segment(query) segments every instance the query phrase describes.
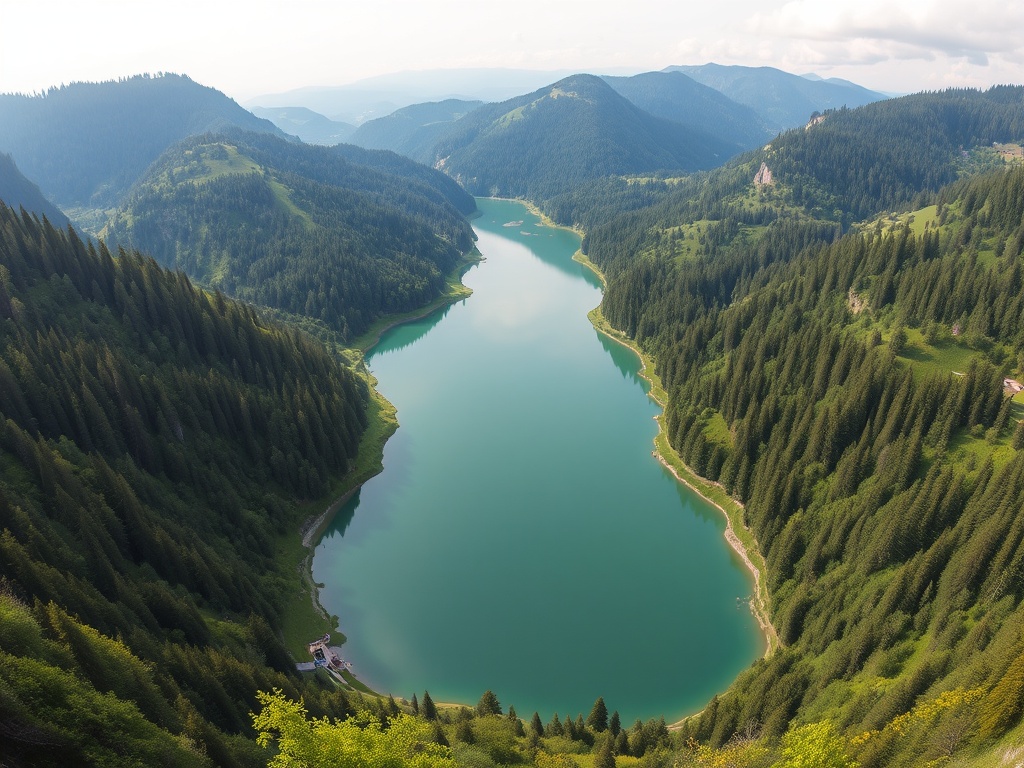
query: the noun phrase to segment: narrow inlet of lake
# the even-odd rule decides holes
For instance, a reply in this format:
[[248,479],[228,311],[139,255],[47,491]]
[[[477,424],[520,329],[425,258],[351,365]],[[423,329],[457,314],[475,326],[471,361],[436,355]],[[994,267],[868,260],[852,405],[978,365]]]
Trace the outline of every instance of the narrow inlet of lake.
[[400,428],[386,445],[383,472],[368,482],[338,514],[316,549],[313,565],[322,603],[348,637],[343,653],[360,679],[376,690],[407,698],[428,690],[434,700],[474,704],[487,688],[524,716],[587,713],[599,695],[626,723],[664,715],[669,722],[703,707],[763,651],[763,639],[746,602],[753,589],[751,578],[724,539],[722,513],[675,480],[652,454],[658,408],[648,397],[635,354],[593,330],[586,313],[601,301],[600,282],[572,258],[580,239],[570,231],[545,227],[519,203],[483,199],[474,225],[485,261],[464,275],[473,296],[425,319],[391,329],[367,358],[381,391],[397,408]]

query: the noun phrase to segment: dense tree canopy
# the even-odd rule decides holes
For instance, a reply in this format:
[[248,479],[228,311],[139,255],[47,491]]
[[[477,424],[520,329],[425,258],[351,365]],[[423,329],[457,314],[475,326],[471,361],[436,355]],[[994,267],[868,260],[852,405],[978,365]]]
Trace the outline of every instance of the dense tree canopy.
[[[74,718],[89,716],[91,689],[115,696],[106,744],[136,732],[143,741],[168,742],[140,720],[195,743],[220,765],[247,763],[252,744],[230,735],[245,732],[257,690],[275,687],[299,695],[316,714],[347,712],[344,698],[299,679],[276,631],[286,604],[296,598],[297,575],[275,557],[280,537],[293,536],[301,520],[292,500],[319,497],[350,465],[366,422],[367,386],[309,337],[261,319],[250,307],[198,290],[182,274],[166,272],[149,259],[125,251],[114,259],[104,246],[85,245],[72,230],[63,231],[5,207],[0,210],[0,590],[15,602],[6,615],[0,643],[13,683],[2,699],[4,727],[27,735],[19,747],[32,765],[79,752],[81,763],[95,746],[75,734]],[[71,712],[43,729],[57,740],[38,741],[32,736],[59,703],[37,700],[25,675],[45,680],[49,663],[82,680],[83,698],[66,700]],[[43,639],[27,647],[13,646],[15,624]]]

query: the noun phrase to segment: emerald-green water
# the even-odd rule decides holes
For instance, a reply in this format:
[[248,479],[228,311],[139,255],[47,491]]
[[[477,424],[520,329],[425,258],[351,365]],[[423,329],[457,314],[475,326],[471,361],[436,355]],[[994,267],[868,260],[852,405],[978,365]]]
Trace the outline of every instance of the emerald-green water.
[[518,203],[479,199],[483,215],[474,222],[485,262],[465,274],[474,296],[426,319],[391,329],[367,359],[382,392],[397,408],[400,428],[386,445],[383,473],[369,481],[339,514],[315,551],[314,572],[322,602],[348,636],[344,651],[358,677],[375,689],[406,697],[429,690],[434,700],[474,703],[487,688],[522,714],[586,713],[599,695],[628,722],[663,715],[670,721],[700,708],[764,650],[762,639],[745,601],[752,590],[751,578],[724,540],[722,514],[676,481],[652,454],[658,408],[647,396],[635,354],[594,331],[585,314],[600,302],[600,284],[593,274],[571,259],[580,242],[572,232],[544,227]]

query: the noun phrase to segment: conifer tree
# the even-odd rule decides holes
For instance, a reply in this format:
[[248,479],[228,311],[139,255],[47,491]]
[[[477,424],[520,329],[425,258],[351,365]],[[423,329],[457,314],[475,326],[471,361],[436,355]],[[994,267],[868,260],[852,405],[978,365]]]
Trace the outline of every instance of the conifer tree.
[[438,716],[437,709],[428,691],[425,690],[422,703],[422,712],[424,717],[428,720],[437,720]]
[[608,712],[603,697],[598,697],[586,721],[586,726],[599,733],[608,729]]
[[613,737],[609,734],[602,742],[594,761],[594,768],[615,768],[615,757],[613,751]]
[[487,690],[481,697],[476,707],[477,714],[481,716],[494,715],[502,715],[502,710],[500,704],[496,696],[491,690]]
[[535,711],[531,719],[531,729],[538,737],[542,737],[545,733],[543,725],[538,712]]

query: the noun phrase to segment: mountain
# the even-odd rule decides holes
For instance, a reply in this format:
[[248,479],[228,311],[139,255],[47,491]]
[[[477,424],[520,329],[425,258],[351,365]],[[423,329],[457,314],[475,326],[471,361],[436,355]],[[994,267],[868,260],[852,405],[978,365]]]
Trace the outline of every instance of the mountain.
[[719,91],[734,101],[752,108],[773,132],[805,125],[813,113],[843,107],[853,108],[884,99],[884,95],[841,80],[811,80],[770,67],[726,66],[710,63],[698,66],[673,66],[666,68],[664,72],[682,72],[696,81]]
[[320,114],[302,107],[253,107],[251,111],[258,117],[269,120],[283,132],[296,136],[306,143],[330,146],[347,141],[356,129],[355,125],[331,120]]
[[63,227],[69,223],[67,217],[55,206],[44,197],[37,186],[22,175],[10,155],[0,153],[0,201],[14,209],[23,208],[27,211],[46,217],[54,226]]
[[352,465],[366,421],[367,385],[313,338],[260,317],[251,307],[198,289],[181,274],[160,269],[151,259],[125,251],[114,258],[104,245],[84,244],[77,235],[0,206],[0,585],[0,721],[3,763],[14,766],[106,765],[236,766],[266,764],[250,740],[257,690],[290,690],[317,714],[340,718],[350,712],[344,692],[298,674],[279,634],[287,616],[318,626],[293,552],[297,529],[308,514],[296,500],[324,498]]
[[332,153],[357,165],[373,169],[428,187],[438,194],[465,217],[474,214],[477,210],[474,198],[448,176],[434,169],[391,151],[368,149],[350,144],[340,144],[332,148]]
[[347,85],[307,87],[282,93],[258,96],[245,102],[247,107],[282,105],[306,107],[334,119],[359,125],[367,121],[388,115],[398,109],[420,103],[443,101],[450,99],[492,102],[505,100],[534,90],[571,74],[569,70],[546,71],[497,68],[445,69],[399,72],[363,79]]
[[979,148],[990,154],[992,143],[1016,141],[1024,136],[1024,86],[1002,86],[983,91],[960,89],[914,95],[873,103],[855,110],[843,109],[827,113],[812,126],[783,133],[769,144],[761,157],[777,180],[791,188],[796,203],[819,212],[846,211],[846,221],[865,218],[884,208],[907,204],[920,191],[934,192],[954,180],[977,161]]
[[363,123],[351,136],[349,140],[352,144],[372,149],[388,149],[410,157],[423,156],[452,124],[483,104],[483,102],[449,99],[444,101],[411,105],[398,110],[389,115]]
[[590,75],[575,75],[532,93],[501,103],[482,106],[453,124],[428,153],[416,158],[445,170],[473,194],[520,197],[541,200],[592,179],[608,175],[649,173],[659,171],[688,171],[716,166],[735,153],[738,148],[721,139],[654,116],[636,107],[600,78]]
[[[157,160],[110,221],[106,234],[113,241],[149,252],[162,263],[239,298],[313,321],[346,340],[362,333],[382,314],[413,310],[437,298],[446,287],[447,277],[473,245],[470,225],[450,199],[471,210],[472,200],[434,170],[419,168],[414,176],[400,174],[414,163],[394,154],[296,144],[269,135],[238,132],[194,137],[172,147]],[[346,159],[345,152],[379,166],[375,168]],[[426,175],[438,178],[433,185],[422,180]],[[392,171],[379,170],[389,163]]]
[[753,109],[737,103],[716,90],[700,83],[680,72],[650,72],[628,77],[603,77],[615,90],[640,108],[658,117],[675,121],[695,130],[718,136],[735,144],[742,149],[751,149],[762,144],[773,135]]
[[65,209],[75,206],[95,208],[113,206],[145,170],[168,146],[190,135],[237,125],[248,130],[282,134],[272,123],[256,117],[217,90],[197,84],[185,76],[166,74],[153,77],[145,75],[101,83],[77,83],[50,89],[39,96],[0,95],[0,151],[10,153],[26,175],[37,182],[44,194]]
[[652,357],[665,402],[664,437],[690,470],[720,485],[707,486],[765,562],[763,600],[781,644],[681,727],[679,744],[699,742],[710,765],[741,743],[784,756],[809,729],[865,768],[925,765],[938,760],[964,765],[1018,742],[1024,708],[1023,582],[1014,575],[1024,558],[1020,511],[1024,506],[1024,413],[1010,379],[1024,379],[1024,167],[1001,156],[991,145],[1024,138],[1024,86],[920,94],[826,114],[823,122],[788,133],[706,175],[667,185],[651,203],[589,224],[584,249],[609,281],[600,310],[603,318]]

